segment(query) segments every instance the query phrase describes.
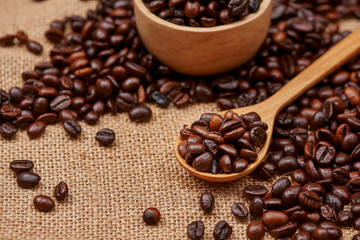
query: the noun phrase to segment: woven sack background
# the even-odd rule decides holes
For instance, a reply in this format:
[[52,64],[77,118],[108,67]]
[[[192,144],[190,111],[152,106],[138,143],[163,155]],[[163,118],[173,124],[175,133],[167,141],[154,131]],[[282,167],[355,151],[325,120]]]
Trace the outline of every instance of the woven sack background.
[[[230,183],[216,184],[200,180],[192,176],[178,165],[173,153],[173,144],[176,136],[183,125],[197,119],[201,113],[218,111],[215,104],[197,104],[179,110],[173,107],[162,109],[152,105],[153,115],[151,123],[137,124],[130,122],[126,114],[108,115],[102,117],[96,126],[88,126],[82,122],[83,132],[80,138],[75,140],[69,138],[60,125],[48,126],[44,135],[38,139],[30,140],[25,131],[20,131],[13,140],[0,139],[0,239],[161,239],[187,239],[186,228],[191,221],[202,219],[206,228],[204,239],[212,239],[213,226],[220,220],[225,219],[233,228],[232,239],[246,239],[245,231],[249,220],[238,221],[231,213],[231,207],[234,202],[245,201],[241,195],[242,189],[246,184],[260,183],[248,177]],[[24,47],[16,47],[0,48],[0,88],[7,90],[14,86],[22,86],[21,71],[32,69],[36,63],[49,60],[48,53],[52,46],[43,35],[51,21],[75,14],[85,16],[88,9],[94,9],[97,1],[63,0],[48,0],[40,3],[30,0],[0,0],[0,34],[13,33],[20,29],[26,30],[30,38],[44,44],[44,51],[42,55],[36,56],[26,51]],[[8,168],[9,163],[16,159],[29,159],[35,162],[34,171],[42,177],[40,184],[34,189],[22,189],[17,186],[15,176]],[[51,213],[43,213],[35,210],[32,202],[37,193],[52,196],[53,187],[60,181],[65,181],[69,185],[70,195],[63,203],[56,203],[56,207]],[[97,131],[104,127],[113,128],[116,133],[116,141],[111,148],[100,147],[94,137]],[[213,213],[205,215],[200,208],[198,201],[200,194],[205,191],[210,191],[215,195],[216,201]],[[161,211],[162,217],[158,226],[146,226],[142,220],[143,210],[151,206],[156,207]],[[344,29],[354,29],[360,25],[355,21],[348,21],[342,25]],[[344,229],[344,239],[350,239],[357,231]],[[275,179],[261,183],[270,186]]]

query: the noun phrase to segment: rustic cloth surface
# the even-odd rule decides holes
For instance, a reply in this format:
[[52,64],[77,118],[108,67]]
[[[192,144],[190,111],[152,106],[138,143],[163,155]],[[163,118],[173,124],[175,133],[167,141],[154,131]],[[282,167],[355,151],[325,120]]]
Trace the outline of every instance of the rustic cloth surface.
[[[231,213],[232,203],[245,201],[240,194],[246,184],[259,183],[248,177],[230,183],[218,184],[203,181],[192,176],[177,164],[173,151],[175,137],[184,124],[196,120],[201,113],[218,111],[215,104],[198,104],[181,109],[174,108],[162,109],[152,106],[153,116],[150,123],[138,124],[130,122],[126,114],[105,115],[96,126],[89,126],[82,122],[83,132],[79,138],[75,140],[69,138],[59,124],[47,127],[45,134],[38,139],[30,140],[25,131],[20,131],[13,140],[0,139],[0,239],[151,239],[187,239],[186,230],[188,224],[195,220],[203,220],[206,228],[204,239],[212,239],[213,226],[220,220],[225,219],[233,228],[232,239],[246,239],[245,232],[249,220],[239,221]],[[75,14],[85,16],[88,9],[94,9],[97,1],[63,0],[49,0],[42,2],[27,0],[0,0],[0,34],[13,33],[20,29],[26,30],[30,38],[44,44],[44,54],[36,56],[26,51],[25,47],[16,47],[0,48],[0,88],[7,90],[14,86],[22,86],[21,71],[32,69],[36,63],[49,60],[48,53],[52,46],[43,35],[51,21]],[[29,159],[35,162],[34,171],[42,177],[40,184],[34,189],[22,189],[17,186],[15,176],[8,168],[9,163],[16,159]],[[52,195],[54,185],[63,180],[69,185],[70,195],[64,202],[58,203],[52,212],[44,213],[35,210],[32,199],[39,194]],[[99,146],[94,137],[97,131],[105,127],[114,129],[117,137],[115,143],[109,148]],[[163,215],[158,226],[146,226],[142,219],[142,212],[148,207],[157,207]],[[205,191],[211,191],[216,197],[215,207],[211,214],[204,214],[199,205],[199,195]],[[357,231],[344,229],[344,239],[350,239]],[[345,24],[346,29],[353,29],[360,25],[354,21]],[[270,186],[275,179],[261,183]]]

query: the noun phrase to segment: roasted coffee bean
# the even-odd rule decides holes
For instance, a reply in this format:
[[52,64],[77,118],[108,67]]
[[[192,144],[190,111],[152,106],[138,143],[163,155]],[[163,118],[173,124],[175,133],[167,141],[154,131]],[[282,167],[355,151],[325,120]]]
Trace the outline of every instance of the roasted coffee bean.
[[350,178],[349,179],[349,174],[347,170],[342,167],[338,167],[333,170],[332,178],[333,182],[339,185],[344,185],[348,182]]
[[306,208],[315,210],[320,208],[322,204],[320,197],[315,193],[314,192],[306,191],[301,191],[298,196],[300,205],[301,205]]
[[159,210],[155,208],[148,208],[144,211],[143,215],[143,219],[146,224],[151,225],[156,225],[160,220],[161,216]]
[[271,190],[271,196],[274,197],[281,197],[282,193],[289,187],[291,186],[291,183],[289,179],[285,177],[283,177],[279,179],[272,185]]
[[29,127],[27,129],[27,133],[30,138],[36,138],[42,135],[43,132],[45,131],[46,125],[44,122],[40,121],[37,121],[29,125]]
[[103,128],[98,131],[95,138],[101,145],[105,146],[109,146],[111,144],[115,141],[115,132],[112,130],[107,128]]
[[301,185],[306,185],[304,184],[308,183],[308,178],[306,174],[303,170],[299,169],[294,170],[291,174],[291,177],[292,181],[297,183]]
[[55,204],[53,200],[49,197],[44,195],[37,195],[34,199],[33,201],[35,208],[39,210],[40,211],[44,212],[48,212],[52,210],[55,206]]
[[26,171],[25,172],[21,172],[17,177],[17,182],[20,187],[25,188],[32,188],[36,187],[41,179],[41,178],[38,174]]
[[251,215],[253,219],[257,219],[261,217],[263,212],[264,204],[262,198],[258,197],[254,197],[250,202],[250,208],[249,206],[250,211],[250,215]]
[[300,231],[294,235],[293,238],[295,240],[311,240],[311,234],[309,232],[305,231]]
[[298,202],[298,196],[299,194],[302,190],[301,186],[297,185],[296,185],[288,187],[282,194],[282,196],[281,198],[283,203],[288,207],[296,205]]
[[273,164],[269,162],[262,162],[251,174],[251,176],[260,180],[267,180],[271,178],[276,172],[276,166]]
[[32,52],[30,53],[38,54],[42,53],[43,49],[42,45],[41,45],[38,43],[34,41],[28,41],[26,44],[28,51]]
[[81,134],[82,130],[82,129],[78,122],[74,120],[65,120],[65,122],[63,124],[64,129],[67,133],[70,136],[74,138],[79,136]]
[[337,220],[337,224],[342,227],[348,227],[352,225],[354,218],[354,214],[348,211],[339,211],[338,213]]
[[292,156],[285,156],[278,161],[276,166],[278,171],[280,174],[284,174],[289,173],[298,168],[299,166],[298,162],[296,158]]
[[247,227],[246,232],[246,236],[251,240],[258,240],[263,239],[263,238],[265,234],[265,228],[261,221],[252,221]]
[[66,183],[62,181],[55,187],[54,191],[54,195],[57,200],[60,201],[64,200],[68,195],[68,187]]
[[287,224],[289,221],[289,217],[284,213],[280,211],[275,211],[272,210],[265,212],[261,218],[262,221],[265,226],[266,227],[270,230],[281,226]]
[[332,193],[328,193],[324,195],[323,199],[323,203],[328,205],[335,209],[337,211],[343,210],[344,206],[344,204],[337,196]]
[[205,229],[204,223],[200,220],[199,221],[195,221],[189,224],[187,228],[187,232],[188,236],[191,240],[199,240],[203,237]]
[[240,219],[245,218],[248,216],[249,212],[245,204],[241,203],[234,203],[231,208],[232,212],[236,217]]
[[274,229],[270,230],[270,235],[274,238],[279,238],[290,237],[296,232],[297,228],[297,224],[292,222],[288,222],[290,223],[281,226]]
[[229,238],[231,236],[232,232],[232,226],[231,226],[224,220],[220,220],[215,226],[213,231],[213,235],[214,239],[219,240],[225,240]]
[[136,122],[142,122],[149,121],[152,115],[152,113],[151,109],[144,105],[139,105],[141,106],[137,106],[131,109],[128,114],[131,121]]
[[210,213],[214,207],[215,199],[213,194],[208,192],[204,192],[200,197],[200,205],[201,209],[207,213]]
[[16,173],[18,174],[18,173],[30,171],[33,169],[34,165],[34,163],[32,161],[28,160],[15,160],[10,163],[10,169]]
[[251,199],[255,197],[264,197],[266,193],[268,190],[265,186],[261,185],[252,185],[244,187],[243,191],[243,195],[247,198]]
[[4,138],[13,138],[11,137],[15,136],[16,132],[17,132],[17,128],[12,124],[8,123],[2,123],[0,126],[0,135]]

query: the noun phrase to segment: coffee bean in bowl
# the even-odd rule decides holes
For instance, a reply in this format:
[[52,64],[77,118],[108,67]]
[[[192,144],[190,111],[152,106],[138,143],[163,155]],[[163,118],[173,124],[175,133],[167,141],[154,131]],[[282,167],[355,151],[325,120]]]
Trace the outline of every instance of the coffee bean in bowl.
[[228,24],[245,18],[250,14],[257,12],[262,1],[260,0],[234,0],[226,1],[212,0],[212,1],[196,0],[143,0],[144,4],[150,11],[168,22],[180,25],[185,25],[193,27],[212,27],[218,25]]

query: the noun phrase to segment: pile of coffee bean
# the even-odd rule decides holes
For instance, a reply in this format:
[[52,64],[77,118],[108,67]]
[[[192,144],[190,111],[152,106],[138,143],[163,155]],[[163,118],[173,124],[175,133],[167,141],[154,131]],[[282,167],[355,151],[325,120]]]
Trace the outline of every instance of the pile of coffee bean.
[[[42,178],[37,174],[30,171],[34,168],[34,163],[29,160],[15,160],[10,163],[10,168],[17,176],[17,182],[20,187],[26,189],[35,188],[38,184]],[[38,195],[34,198],[33,203],[36,209],[40,211],[47,212],[52,210],[55,206],[54,201],[49,197],[45,195]],[[54,189],[54,195],[57,200],[60,201],[64,200],[68,195],[68,187],[65,182],[61,181]]]
[[17,41],[17,45],[26,45],[28,51],[34,54],[38,54],[42,53],[43,49],[42,45],[35,41],[29,39],[27,34],[24,31],[20,30],[14,34],[10,34],[0,37],[0,46],[2,46],[7,47],[15,45],[15,41]]
[[[288,81],[334,44],[346,36],[348,32],[339,32],[339,25],[333,22],[342,18],[351,16],[360,17],[357,1],[328,1],[324,2],[279,0],[274,0],[272,22],[267,38],[257,55],[246,65],[234,71],[213,77],[197,78],[178,74],[156,60],[144,47],[136,31],[133,13],[133,4],[131,0],[99,0],[96,10],[89,10],[86,17],[73,16],[53,21],[45,34],[48,39],[54,43],[54,47],[50,52],[51,61],[37,64],[33,70],[23,71],[24,86],[11,88],[9,93],[0,89],[0,114],[1,118],[0,135],[9,138],[16,134],[18,128],[26,128],[35,121],[41,121],[47,124],[55,123],[60,119],[70,136],[78,136],[81,132],[81,128],[77,121],[82,119],[89,124],[96,124],[100,116],[106,113],[128,112],[131,121],[148,121],[151,117],[151,110],[144,105],[145,101],[152,102],[161,107],[167,107],[171,101],[177,107],[183,107],[192,102],[216,102],[222,110],[251,105],[264,100],[278,90]],[[34,137],[41,135],[36,131],[44,131],[44,123],[36,123],[30,134]],[[352,76],[356,78],[357,70],[353,70]],[[65,34],[67,28],[70,32]]]
[[212,27],[217,25],[228,24],[242,19],[250,14],[258,11],[261,1],[262,0],[214,0],[210,1],[202,0],[143,0],[147,8],[153,13],[165,20],[178,25],[187,25],[193,27]]
[[182,141],[178,147],[178,151],[181,157],[190,165],[198,171],[205,172],[210,172],[214,174],[221,173],[236,173],[244,171],[248,167],[249,163],[257,159],[257,153],[262,148],[266,141],[267,136],[266,131],[268,128],[267,123],[261,122],[261,118],[257,113],[252,112],[240,115],[230,110],[225,113],[223,117],[215,113],[206,113],[201,115],[200,119],[192,123],[191,128],[185,128],[180,131]]

